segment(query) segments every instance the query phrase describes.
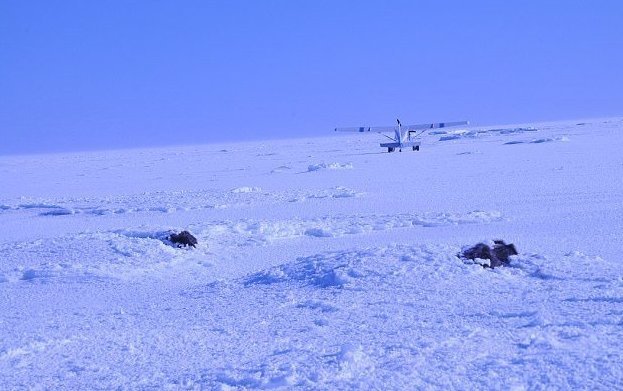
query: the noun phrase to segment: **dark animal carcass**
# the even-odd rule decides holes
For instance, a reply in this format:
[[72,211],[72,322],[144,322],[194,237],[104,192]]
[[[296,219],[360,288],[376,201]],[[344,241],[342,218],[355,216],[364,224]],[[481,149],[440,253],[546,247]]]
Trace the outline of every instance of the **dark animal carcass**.
[[500,266],[508,265],[510,261],[508,257],[519,254],[513,244],[507,244],[502,240],[494,240],[492,247],[484,243],[479,243],[471,247],[465,249],[457,255],[462,259],[477,260],[475,259],[489,260],[489,263],[482,263],[481,265],[486,268],[488,267],[493,268]]
[[195,248],[198,242],[196,238],[188,231],[183,231],[178,234],[174,233],[169,235],[168,239],[171,243],[176,244],[178,248],[188,246]]

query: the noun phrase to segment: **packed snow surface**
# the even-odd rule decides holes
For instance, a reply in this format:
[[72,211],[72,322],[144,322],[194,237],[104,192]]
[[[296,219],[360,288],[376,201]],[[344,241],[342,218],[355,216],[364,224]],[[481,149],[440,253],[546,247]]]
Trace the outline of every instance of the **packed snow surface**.
[[[351,135],[311,139],[0,158],[0,389],[431,389],[621,389],[623,378],[623,119],[612,119],[443,130],[424,135],[420,152],[385,153],[375,135]],[[507,267],[488,269],[456,257],[463,247],[495,239],[513,243],[519,252]],[[175,248],[166,240],[168,233],[189,230],[199,241],[197,248]]]

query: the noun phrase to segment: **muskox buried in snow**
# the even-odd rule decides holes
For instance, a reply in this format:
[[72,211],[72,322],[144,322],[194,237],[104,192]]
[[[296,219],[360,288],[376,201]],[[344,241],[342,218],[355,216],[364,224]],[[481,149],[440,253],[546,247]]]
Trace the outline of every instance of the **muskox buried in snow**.
[[[493,246],[490,246],[484,243],[479,243],[473,246],[464,248],[461,253],[457,254],[459,258],[472,260],[486,268],[495,268],[495,267],[508,265],[510,261],[508,257],[519,254],[513,244],[507,244],[502,240],[493,240]],[[481,262],[476,261],[481,259]]]
[[176,233],[172,233],[168,236],[168,240],[179,248],[189,246],[195,248],[198,242],[196,238],[188,231],[183,231],[178,234]]

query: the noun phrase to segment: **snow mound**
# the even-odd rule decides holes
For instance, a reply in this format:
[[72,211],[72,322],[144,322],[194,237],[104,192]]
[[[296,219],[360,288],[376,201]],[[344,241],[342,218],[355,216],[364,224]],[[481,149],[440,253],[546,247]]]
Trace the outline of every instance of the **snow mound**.
[[[0,252],[16,260],[12,265],[1,265],[0,275],[4,281],[16,283],[21,281],[43,283],[58,281],[81,283],[87,283],[104,279],[125,279],[141,278],[147,275],[157,275],[164,270],[173,266],[186,264],[193,256],[194,251],[187,248],[178,248],[167,239],[172,230],[143,230],[123,229],[110,232],[98,232],[70,235],[24,243],[0,245]],[[202,240],[197,247],[198,254],[205,254],[207,246]],[[202,263],[204,267],[210,263],[203,259]]]
[[333,194],[332,192],[331,197],[336,198],[348,198],[361,196],[364,193],[358,192],[357,191],[344,187],[340,186],[335,188]]
[[472,139],[484,137],[489,137],[493,135],[500,135],[504,136],[521,134],[527,132],[536,132],[539,130],[533,127],[518,127],[516,128],[505,128],[487,129],[465,130],[462,129],[450,131],[444,130],[430,132],[431,135],[441,135],[438,140],[441,141],[450,141],[464,139]]
[[465,136],[459,135],[449,135],[447,136],[443,136],[439,138],[439,141],[447,141],[456,140],[461,138]]
[[313,164],[308,166],[308,170],[306,171],[310,172],[322,170],[334,170],[353,169],[353,167],[352,163],[319,163],[317,164]]
[[[278,356],[278,362],[297,362],[296,366],[270,366],[271,371],[260,371],[252,375],[239,368],[229,368],[217,380],[233,386],[250,385],[262,389],[272,379],[287,377],[287,386],[304,386],[308,388],[378,388],[403,389],[416,385],[419,389],[437,386],[451,387],[459,377],[462,385],[489,387],[504,384],[527,388],[537,387],[543,379],[534,379],[530,374],[535,365],[557,362],[565,367],[575,360],[569,353],[581,351],[589,356],[588,360],[603,369],[609,365],[599,360],[604,349],[615,354],[610,344],[617,339],[623,291],[618,266],[579,252],[571,252],[565,255],[522,254],[512,260],[510,267],[492,270],[465,264],[455,256],[459,246],[406,246],[396,245],[317,254],[259,272],[225,286],[214,285],[210,291],[202,290],[203,298],[226,293],[244,302],[246,297],[261,298],[261,302],[280,302],[279,306],[262,310],[260,301],[249,302],[247,317],[256,318],[252,313],[261,313],[274,336],[279,336],[294,323],[307,325],[298,332],[305,334],[295,340],[289,339],[274,350],[276,356],[255,358],[255,367],[263,367]],[[570,376],[554,371],[545,373],[546,379],[572,387],[579,384]],[[504,380],[490,375],[493,364],[505,370]],[[323,339],[322,335],[339,333],[339,330],[350,330],[339,338]],[[614,334],[595,338],[595,327]],[[601,314],[597,323],[591,323],[595,316],[594,310]],[[411,368],[419,365],[419,369],[415,374]],[[247,382],[249,376],[256,380]]]
[[529,144],[538,144],[556,142],[567,142],[571,140],[566,136],[559,136],[557,137],[547,137],[543,138],[533,139],[529,141],[525,140],[515,140],[509,141],[504,143],[504,145]]
[[221,232],[236,236],[236,240],[243,238],[249,243],[257,245],[276,240],[289,239],[305,236],[319,238],[337,237],[397,229],[401,229],[417,227],[435,227],[470,224],[487,224],[504,220],[501,212],[497,211],[478,211],[464,213],[454,213],[450,212],[438,213],[379,215],[340,215],[304,220],[299,219],[262,221],[244,220],[237,222],[220,222]]
[[71,215],[76,213],[76,211],[68,208],[59,207],[57,208],[53,208],[48,211],[40,213],[41,216],[54,216]]
[[263,190],[259,187],[248,187],[244,186],[246,187],[239,187],[231,190],[232,193],[249,193],[260,192]]
[[361,345],[356,345],[352,343],[346,343],[340,347],[339,353],[337,354],[340,370],[337,378],[344,379],[349,379],[358,378],[362,376],[369,376],[373,374],[375,368],[373,359],[366,353]]
[[271,173],[280,173],[287,172],[292,170],[292,167],[285,165],[281,165],[271,170]]
[[489,132],[497,132],[501,134],[514,134],[528,132],[534,132],[538,131],[538,129],[534,127],[518,127],[517,128],[513,128],[491,129],[487,131]]
[[288,202],[301,202],[307,200],[323,199],[336,198],[334,199],[347,198],[360,197],[364,195],[364,192],[359,192],[349,188],[342,186],[337,186],[330,189],[320,191],[312,192],[307,192],[296,195],[288,200]]
[[324,255],[300,258],[296,263],[279,266],[250,276],[246,281],[246,285],[261,284],[269,284],[294,281],[300,282],[322,288],[333,287],[341,287],[347,284],[354,278],[361,277],[361,274],[357,271],[352,258],[348,254],[341,253],[327,256]]
[[[377,215],[334,215],[311,219],[215,221],[210,221],[189,227],[199,240],[197,248],[192,250],[175,248],[167,239],[172,231],[181,231],[179,227],[168,229],[123,229],[64,236],[23,243],[2,245],[0,251],[10,259],[18,259],[12,264],[5,264],[0,272],[4,280],[15,281],[19,280],[45,282],[54,280],[86,281],[103,278],[125,279],[158,274],[167,268],[180,264],[209,265],[213,263],[213,256],[208,256],[211,241],[227,248],[266,247],[295,240],[321,241],[346,236],[420,227],[429,228],[467,224],[487,224],[503,220],[501,213],[497,211],[473,211],[466,213],[440,213]],[[332,275],[317,278],[346,282],[354,273],[337,271]],[[356,195],[348,189],[338,189],[337,194],[344,192],[351,196]]]
[[[399,246],[378,249],[374,248],[364,250],[324,253],[306,257],[301,257],[294,262],[274,267],[250,276],[244,281],[246,286],[261,284],[291,283],[293,282],[320,288],[332,288],[354,287],[362,284],[358,280],[369,280],[378,281],[396,274],[397,270],[401,269],[403,261],[413,261],[418,258],[409,258],[415,254],[428,262],[431,258],[432,253],[425,249],[419,248],[413,249]],[[436,260],[438,264],[451,258],[451,264],[459,265],[458,260],[441,253]],[[384,262],[380,263],[378,258],[387,258],[390,253],[397,254]],[[402,251],[409,255],[397,255]]]
[[558,141],[563,142],[568,142],[569,138],[565,136],[561,136],[557,137],[552,137],[536,139],[531,141],[530,143],[536,144],[552,142]]

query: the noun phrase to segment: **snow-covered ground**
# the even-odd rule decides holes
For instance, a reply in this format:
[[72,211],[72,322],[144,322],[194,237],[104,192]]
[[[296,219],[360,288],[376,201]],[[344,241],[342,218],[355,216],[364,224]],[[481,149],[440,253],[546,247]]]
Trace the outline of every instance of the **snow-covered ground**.
[[[436,131],[425,136],[420,152],[385,153],[377,144],[384,139],[360,134],[322,138],[151,149],[0,158],[0,389],[401,389],[621,389],[623,379],[623,118]],[[463,246],[499,238],[515,244],[519,253],[507,268],[485,269],[455,257]],[[173,248],[162,240],[169,230],[190,230],[199,240],[198,248]]]

